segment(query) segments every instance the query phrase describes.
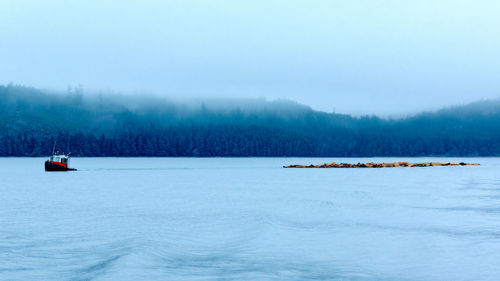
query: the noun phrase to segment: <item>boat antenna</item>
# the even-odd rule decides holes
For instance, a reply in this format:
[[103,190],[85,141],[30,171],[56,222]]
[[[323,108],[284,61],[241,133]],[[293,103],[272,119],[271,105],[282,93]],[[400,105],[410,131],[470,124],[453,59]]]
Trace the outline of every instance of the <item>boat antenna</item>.
[[56,145],[56,141],[55,140],[53,148],[52,155],[54,155]]

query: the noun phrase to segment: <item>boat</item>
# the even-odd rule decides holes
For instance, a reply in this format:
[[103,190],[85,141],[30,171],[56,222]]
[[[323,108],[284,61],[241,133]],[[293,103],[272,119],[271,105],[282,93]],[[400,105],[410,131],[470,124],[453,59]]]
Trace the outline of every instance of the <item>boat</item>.
[[70,153],[66,155],[64,154],[60,154],[56,152],[46,161],[45,162],[45,171],[76,171],[76,169],[68,167],[69,163],[70,155]]

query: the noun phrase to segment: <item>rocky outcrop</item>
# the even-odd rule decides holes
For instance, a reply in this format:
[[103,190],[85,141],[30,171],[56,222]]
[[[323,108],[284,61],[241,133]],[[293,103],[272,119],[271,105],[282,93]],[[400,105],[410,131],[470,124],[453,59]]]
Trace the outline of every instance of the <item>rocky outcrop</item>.
[[454,166],[477,165],[481,165],[478,163],[466,163],[462,162],[458,163],[446,162],[427,162],[415,163],[403,162],[381,163],[376,163],[372,162],[352,164],[348,163],[339,163],[333,162],[331,163],[326,163],[318,165],[296,165],[298,164],[293,165],[283,166],[283,168],[373,168],[396,167],[420,167],[443,166]]

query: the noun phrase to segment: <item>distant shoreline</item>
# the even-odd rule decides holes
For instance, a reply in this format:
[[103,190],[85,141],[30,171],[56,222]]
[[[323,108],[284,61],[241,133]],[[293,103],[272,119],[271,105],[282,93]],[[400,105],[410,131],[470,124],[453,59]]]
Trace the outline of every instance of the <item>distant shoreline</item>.
[[[384,156],[362,157],[340,157],[332,156],[334,157],[322,156],[209,156],[205,157],[187,156],[72,156],[72,159],[77,158],[145,158],[164,158],[179,159],[183,158],[194,159],[213,159],[217,158],[224,159],[270,159],[274,158],[281,159],[291,158],[306,159],[312,158],[319,159],[329,159],[333,160],[338,159],[428,159],[432,158],[437,159],[457,159],[464,158],[468,159],[479,158],[500,158],[500,156]],[[0,158],[44,158],[51,157],[48,155],[46,156],[0,156]]]

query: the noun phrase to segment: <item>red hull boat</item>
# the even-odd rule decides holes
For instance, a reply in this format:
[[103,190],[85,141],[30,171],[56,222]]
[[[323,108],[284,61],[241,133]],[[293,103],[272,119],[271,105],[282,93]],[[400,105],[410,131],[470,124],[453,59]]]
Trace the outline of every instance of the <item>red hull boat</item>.
[[45,171],[76,171],[76,169],[68,167],[69,161],[69,153],[68,155],[64,155],[64,154],[60,155],[56,153],[49,158],[49,160],[45,161]]

